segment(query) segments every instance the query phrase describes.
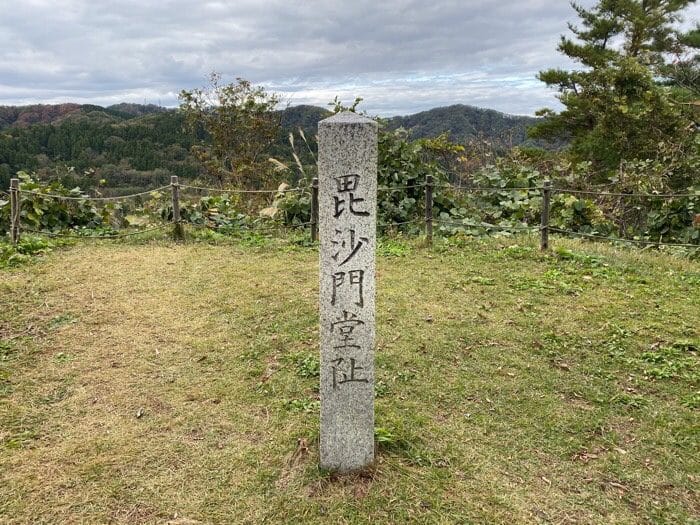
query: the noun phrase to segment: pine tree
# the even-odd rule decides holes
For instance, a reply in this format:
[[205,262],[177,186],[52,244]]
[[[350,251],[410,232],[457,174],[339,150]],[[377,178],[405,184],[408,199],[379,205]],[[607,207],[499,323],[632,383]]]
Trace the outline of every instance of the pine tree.
[[674,26],[680,19],[681,11],[696,0],[600,0],[594,8],[586,9],[575,3],[571,3],[580,19],[580,26],[568,24],[575,38],[562,37],[558,47],[559,51],[581,65],[582,69],[571,71],[552,69],[540,72],[538,78],[550,87],[555,87],[564,109],[558,113],[546,108],[537,113],[546,118],[529,132],[536,138],[565,138],[570,140],[570,153],[578,160],[588,160],[602,177],[626,160],[655,158],[661,143],[690,144],[696,131],[689,105],[675,98],[672,84],[678,85],[692,78],[697,89],[697,77],[680,73],[668,60],[683,55],[694,41],[692,35],[681,36]]
[[673,56],[673,60],[668,64],[660,68],[666,84],[674,88],[674,92],[677,97],[682,98],[688,103],[700,104],[700,92],[700,24],[696,24],[695,28],[678,36],[683,48]]

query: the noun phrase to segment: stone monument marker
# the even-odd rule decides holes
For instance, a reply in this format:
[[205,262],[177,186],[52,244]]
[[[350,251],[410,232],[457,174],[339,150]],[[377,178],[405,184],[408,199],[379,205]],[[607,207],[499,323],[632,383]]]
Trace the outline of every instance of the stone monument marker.
[[344,112],[319,122],[319,157],[320,318],[321,363],[320,370],[321,427],[320,434],[320,462],[322,468],[343,472],[363,468],[374,461],[374,352],[375,330],[375,269],[377,185],[377,123],[351,112]]

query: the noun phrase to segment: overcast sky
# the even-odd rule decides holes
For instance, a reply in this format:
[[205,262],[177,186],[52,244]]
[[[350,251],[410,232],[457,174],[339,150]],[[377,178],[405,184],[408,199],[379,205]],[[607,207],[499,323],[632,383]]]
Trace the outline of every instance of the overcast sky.
[[[219,71],[227,81],[241,76],[278,93],[293,104],[324,105],[336,95],[348,103],[356,96],[364,96],[363,108],[374,115],[410,114],[437,106],[464,103],[517,114],[531,114],[542,106],[556,106],[556,98],[534,77],[541,68],[569,65],[555,50],[560,35],[567,32],[566,21],[575,21],[574,13],[566,0],[227,0],[221,1],[169,0],[0,0],[0,105],[71,102],[107,105],[124,101],[175,106],[179,90],[204,86],[209,72]],[[700,19],[700,7],[697,3],[685,12],[688,20]],[[581,0],[582,5],[591,6],[595,0]]]

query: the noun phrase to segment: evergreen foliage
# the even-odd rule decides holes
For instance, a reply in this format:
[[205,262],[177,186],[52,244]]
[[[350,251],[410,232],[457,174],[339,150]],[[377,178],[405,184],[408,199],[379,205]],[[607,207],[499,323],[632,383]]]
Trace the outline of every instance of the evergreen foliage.
[[[537,138],[564,137],[571,140],[571,152],[577,161],[590,161],[599,178],[604,180],[624,162],[659,158],[673,149],[675,158],[697,155],[696,124],[688,98],[697,87],[697,79],[691,72],[697,69],[697,55],[685,62],[680,59],[697,41],[697,32],[682,36],[673,26],[680,18],[680,12],[695,0],[600,0],[594,8],[586,9],[576,3],[572,4],[580,19],[580,26],[568,25],[575,39],[562,37],[558,50],[581,65],[581,69],[570,71],[552,69],[540,72],[539,79],[557,89],[564,108],[559,114],[546,108],[538,114],[547,118],[531,128],[531,136]],[[679,188],[687,187],[692,180],[692,174],[681,169],[670,175],[669,181]]]
[[[189,180],[208,174],[191,150],[193,146],[206,147],[205,132],[198,135],[185,132],[186,120],[181,112],[152,105],[120,104],[104,108],[88,105],[64,104],[53,106],[0,107],[0,188],[8,188],[10,177],[22,170],[31,170],[44,180],[58,179],[68,187],[79,186],[85,190],[98,190],[103,194],[127,194],[168,183],[171,174]],[[449,108],[438,108],[411,116],[389,119],[386,128],[395,131],[406,118],[413,139],[434,137],[450,130],[452,140],[459,141],[465,137],[498,144],[497,149],[504,152],[507,144],[519,144],[524,137],[526,128],[534,119],[504,115],[493,111],[457,105]],[[310,145],[297,151],[303,164],[314,164],[315,138],[318,122],[332,114],[328,109],[312,106],[294,106],[277,111],[274,116],[280,123],[273,142],[269,148],[269,157],[286,158],[290,156],[289,133],[301,129]],[[262,154],[258,159],[265,166],[268,157]]]
[[181,114],[171,111],[148,113],[138,117],[121,116],[103,108],[92,110],[85,108],[80,111],[71,113],[61,120],[48,124],[32,124],[25,127],[13,126],[0,132],[0,187],[7,188],[11,177],[20,170],[35,170],[42,179],[57,179],[67,186],[79,186],[85,189],[101,187],[121,187],[124,193],[169,182],[170,174],[191,179],[199,174],[201,168],[189,152],[193,140],[182,132],[184,120]]

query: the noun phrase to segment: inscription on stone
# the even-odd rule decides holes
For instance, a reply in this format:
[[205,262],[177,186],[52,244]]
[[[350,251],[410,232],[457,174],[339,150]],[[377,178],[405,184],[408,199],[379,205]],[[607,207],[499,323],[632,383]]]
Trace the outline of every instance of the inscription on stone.
[[376,183],[377,179],[377,126],[374,121],[350,112],[343,112],[319,123],[319,159],[320,314],[321,362],[320,387],[321,405],[320,459],[322,468],[345,472],[365,467],[374,461],[374,356],[375,322]]

